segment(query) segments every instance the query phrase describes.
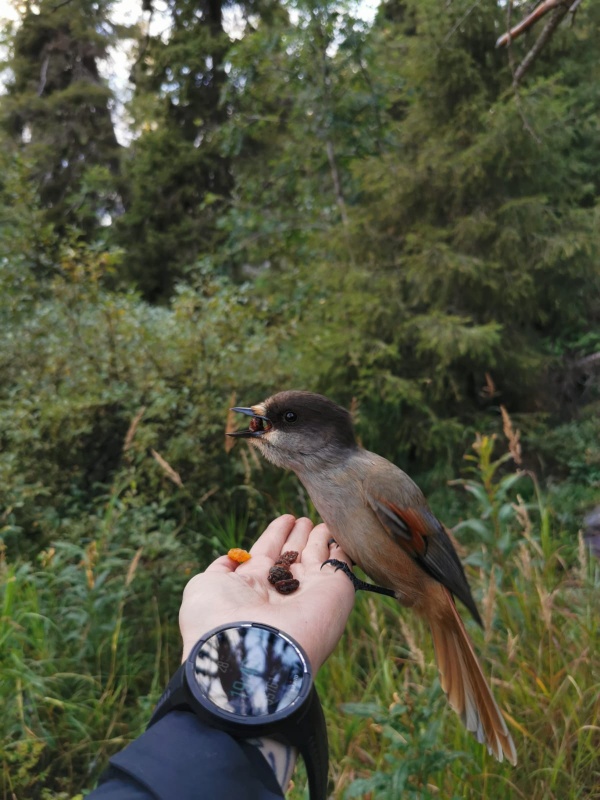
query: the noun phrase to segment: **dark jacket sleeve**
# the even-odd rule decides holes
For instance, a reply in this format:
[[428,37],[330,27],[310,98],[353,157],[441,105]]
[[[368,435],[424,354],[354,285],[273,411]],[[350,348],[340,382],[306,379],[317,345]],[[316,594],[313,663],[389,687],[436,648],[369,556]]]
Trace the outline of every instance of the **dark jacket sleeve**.
[[89,800],[218,800],[280,800],[284,797],[272,769],[255,746],[237,740],[223,732],[206,726],[192,713],[185,711],[171,711],[122,751],[111,758],[109,768],[102,776],[98,788],[88,795]]

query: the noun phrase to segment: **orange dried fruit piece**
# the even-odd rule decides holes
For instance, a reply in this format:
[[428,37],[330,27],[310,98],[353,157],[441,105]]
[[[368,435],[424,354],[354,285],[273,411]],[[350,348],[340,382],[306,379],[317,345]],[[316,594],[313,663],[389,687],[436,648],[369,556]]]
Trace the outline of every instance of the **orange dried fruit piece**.
[[228,551],[228,557],[232,560],[238,563],[243,563],[247,561],[251,558],[251,554],[247,551],[243,549],[239,548],[233,548]]

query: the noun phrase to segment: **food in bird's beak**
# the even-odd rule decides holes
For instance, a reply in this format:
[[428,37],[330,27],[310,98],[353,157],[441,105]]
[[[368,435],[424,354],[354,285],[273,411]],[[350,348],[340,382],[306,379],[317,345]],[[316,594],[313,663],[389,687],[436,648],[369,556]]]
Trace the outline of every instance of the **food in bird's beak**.
[[272,425],[268,418],[259,412],[263,410],[261,405],[251,407],[232,407],[230,411],[244,414],[250,417],[249,428],[237,431],[229,430],[225,431],[228,436],[244,438],[258,438],[272,429]]
[[253,432],[267,432],[272,428],[271,423],[261,417],[255,416],[250,419],[249,425],[249,429]]

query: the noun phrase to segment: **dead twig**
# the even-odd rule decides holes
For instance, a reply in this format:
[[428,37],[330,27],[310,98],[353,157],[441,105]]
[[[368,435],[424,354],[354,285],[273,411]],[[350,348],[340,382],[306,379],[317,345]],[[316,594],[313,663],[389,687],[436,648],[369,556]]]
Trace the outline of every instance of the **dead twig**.
[[515,72],[514,80],[517,85],[520,82],[525,73],[535,61],[539,54],[549,41],[557,27],[569,11],[569,7],[563,6],[557,7],[536,41]]
[[123,454],[127,453],[131,446],[138,426],[146,410],[146,406],[142,406],[135,415],[131,422],[126,435],[123,446]]
[[229,400],[229,404],[227,414],[225,428],[225,452],[229,453],[235,444],[235,440],[227,435],[236,430],[238,426],[238,422],[239,418],[231,408],[236,405],[236,395],[234,391]]
[[546,0],[536,7],[533,12],[515,26],[509,29],[506,33],[499,37],[496,43],[497,48],[508,45],[513,40],[529,29],[533,25],[543,16],[553,9],[561,5],[571,5],[562,0]]
[[167,477],[180,488],[183,488],[183,483],[180,476],[168,463],[158,452],[151,448],[150,453],[162,469]]
[[[509,37],[507,46],[509,65],[512,77],[512,84],[514,92],[516,107],[522,122],[525,130],[529,133],[537,144],[541,143],[540,139],[537,135],[526,116],[518,84],[515,80],[515,75],[516,71],[515,62],[512,44],[512,38]],[[507,7],[507,28],[510,32],[511,28],[512,0],[508,0]]]
[[[574,20],[575,12],[583,0],[544,0],[535,9],[515,26],[510,27],[510,13],[511,3],[508,4],[507,32],[498,38],[495,47],[507,46],[511,63],[511,70],[513,74],[513,86],[516,88],[526,72],[531,66],[550,39],[561,22],[568,13],[572,14]],[[550,17],[538,38],[518,67],[513,69],[510,47],[513,41],[527,31],[541,19],[550,13]]]

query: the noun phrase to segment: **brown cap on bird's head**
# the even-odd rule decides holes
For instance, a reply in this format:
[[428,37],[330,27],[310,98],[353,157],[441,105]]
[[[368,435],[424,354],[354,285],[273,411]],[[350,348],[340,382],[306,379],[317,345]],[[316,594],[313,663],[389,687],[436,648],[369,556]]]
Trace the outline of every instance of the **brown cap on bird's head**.
[[265,456],[278,465],[292,469],[297,466],[299,457],[306,456],[312,459],[321,454],[327,461],[332,450],[341,451],[357,448],[350,412],[323,396],[310,392],[290,390],[278,393],[251,407],[236,407],[231,410],[252,416],[248,429],[234,432],[228,435],[249,439],[260,448]]

